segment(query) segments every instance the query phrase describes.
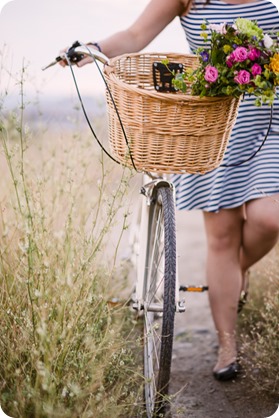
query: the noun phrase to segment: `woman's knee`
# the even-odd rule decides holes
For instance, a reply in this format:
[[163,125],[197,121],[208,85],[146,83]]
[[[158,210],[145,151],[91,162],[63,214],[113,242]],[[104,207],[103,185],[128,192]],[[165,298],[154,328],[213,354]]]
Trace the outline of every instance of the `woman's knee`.
[[242,211],[238,210],[223,210],[218,213],[212,214],[204,214],[207,239],[208,246],[211,250],[220,252],[225,251],[238,249],[240,245],[241,241],[241,231],[243,222],[243,218]]
[[240,239],[239,235],[234,232],[236,231],[229,228],[228,229],[224,229],[221,231],[214,231],[207,235],[207,240],[209,249],[218,252],[226,251],[234,249],[240,245]]
[[279,203],[278,199],[270,197],[258,199],[248,203],[246,211],[247,213],[247,221],[255,228],[261,231],[265,234],[270,234],[275,236],[279,234]]
[[258,230],[262,231],[263,235],[270,235],[275,236],[279,234],[279,215],[278,213],[278,217],[272,216],[274,217],[268,217],[263,214],[260,216],[258,216],[256,222],[255,221],[255,226]]

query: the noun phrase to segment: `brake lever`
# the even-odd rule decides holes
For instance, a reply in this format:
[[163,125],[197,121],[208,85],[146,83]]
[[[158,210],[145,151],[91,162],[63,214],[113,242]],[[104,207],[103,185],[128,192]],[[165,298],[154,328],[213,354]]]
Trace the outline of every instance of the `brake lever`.
[[83,59],[86,55],[89,56],[93,55],[92,56],[97,59],[104,64],[108,64],[109,61],[107,57],[102,53],[96,50],[92,51],[88,46],[84,46],[78,41],[76,41],[68,50],[68,51],[64,53],[60,56],[56,57],[55,60],[46,66],[42,68],[43,71],[58,63],[58,62],[63,60],[67,57],[70,61],[71,63],[75,64]]
[[49,64],[41,69],[43,70],[43,71],[51,67],[52,66],[53,66],[58,63],[58,62],[63,60],[63,57],[61,56],[57,56],[59,57],[56,57],[54,61],[53,61]]

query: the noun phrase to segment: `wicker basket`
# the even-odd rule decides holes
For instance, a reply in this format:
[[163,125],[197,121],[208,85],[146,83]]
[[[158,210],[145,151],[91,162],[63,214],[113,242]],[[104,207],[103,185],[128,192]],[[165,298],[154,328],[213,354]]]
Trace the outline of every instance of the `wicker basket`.
[[193,55],[183,55],[163,53],[144,53],[124,55],[113,59],[105,71],[106,80],[119,113],[129,144],[128,148],[123,131],[109,93],[107,93],[107,100],[110,148],[116,159],[126,166],[132,166],[130,151],[137,170],[167,173],[205,173],[217,167],[221,164],[236,117],[240,99],[229,97],[207,97],[201,98],[183,93],[165,93],[157,92],[154,88],[152,69],[153,62],[160,62],[164,59],[168,58],[170,62],[182,63],[184,70],[189,67],[196,68],[199,60]]

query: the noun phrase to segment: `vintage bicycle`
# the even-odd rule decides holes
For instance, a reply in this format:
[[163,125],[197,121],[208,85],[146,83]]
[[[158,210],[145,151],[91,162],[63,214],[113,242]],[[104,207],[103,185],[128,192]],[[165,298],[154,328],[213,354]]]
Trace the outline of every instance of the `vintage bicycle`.
[[[171,369],[175,313],[185,312],[185,303],[180,297],[180,291],[202,292],[207,290],[207,286],[183,286],[179,284],[177,266],[175,208],[175,188],[169,177],[170,173],[204,173],[220,165],[236,117],[239,99],[227,97],[220,98],[216,97],[203,100],[175,93],[172,87],[171,74],[161,62],[167,57],[171,61],[169,65],[171,71],[180,71],[186,67],[197,65],[196,57],[189,55],[165,54],[134,54],[126,55],[110,60],[102,53],[76,41],[69,50],[56,58],[47,68],[63,59],[68,63],[72,73],[82,108],[93,135],[106,154],[116,162],[130,167],[143,175],[143,184],[140,191],[142,196],[139,232],[134,234],[137,245],[137,273],[134,287],[133,308],[143,314],[144,328],[143,360],[144,382],[144,395],[147,418],[170,415],[168,395]],[[105,83],[108,115],[110,148],[112,155],[105,149],[98,139],[86,113],[73,71],[72,66],[86,56],[90,56],[97,66]],[[100,69],[98,62],[104,63],[104,68]]]

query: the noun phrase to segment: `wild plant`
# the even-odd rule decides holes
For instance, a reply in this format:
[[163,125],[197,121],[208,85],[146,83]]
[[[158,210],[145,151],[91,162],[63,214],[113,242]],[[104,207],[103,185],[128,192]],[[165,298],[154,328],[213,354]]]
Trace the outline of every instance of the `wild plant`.
[[23,67],[18,83],[20,94],[20,107],[12,112],[1,108],[0,129],[1,142],[0,215],[0,318],[0,401],[2,409],[13,418],[70,417],[106,417],[140,416],[142,399],[141,392],[142,378],[137,357],[140,341],[129,306],[109,303],[124,282],[122,278],[118,278],[119,269],[117,253],[123,233],[127,227],[129,210],[126,205],[131,172],[110,164],[105,157],[96,150],[84,133],[80,134],[79,127],[73,126],[77,130],[73,135],[52,133],[50,128],[40,132],[25,123],[26,105],[24,88],[27,73]]

